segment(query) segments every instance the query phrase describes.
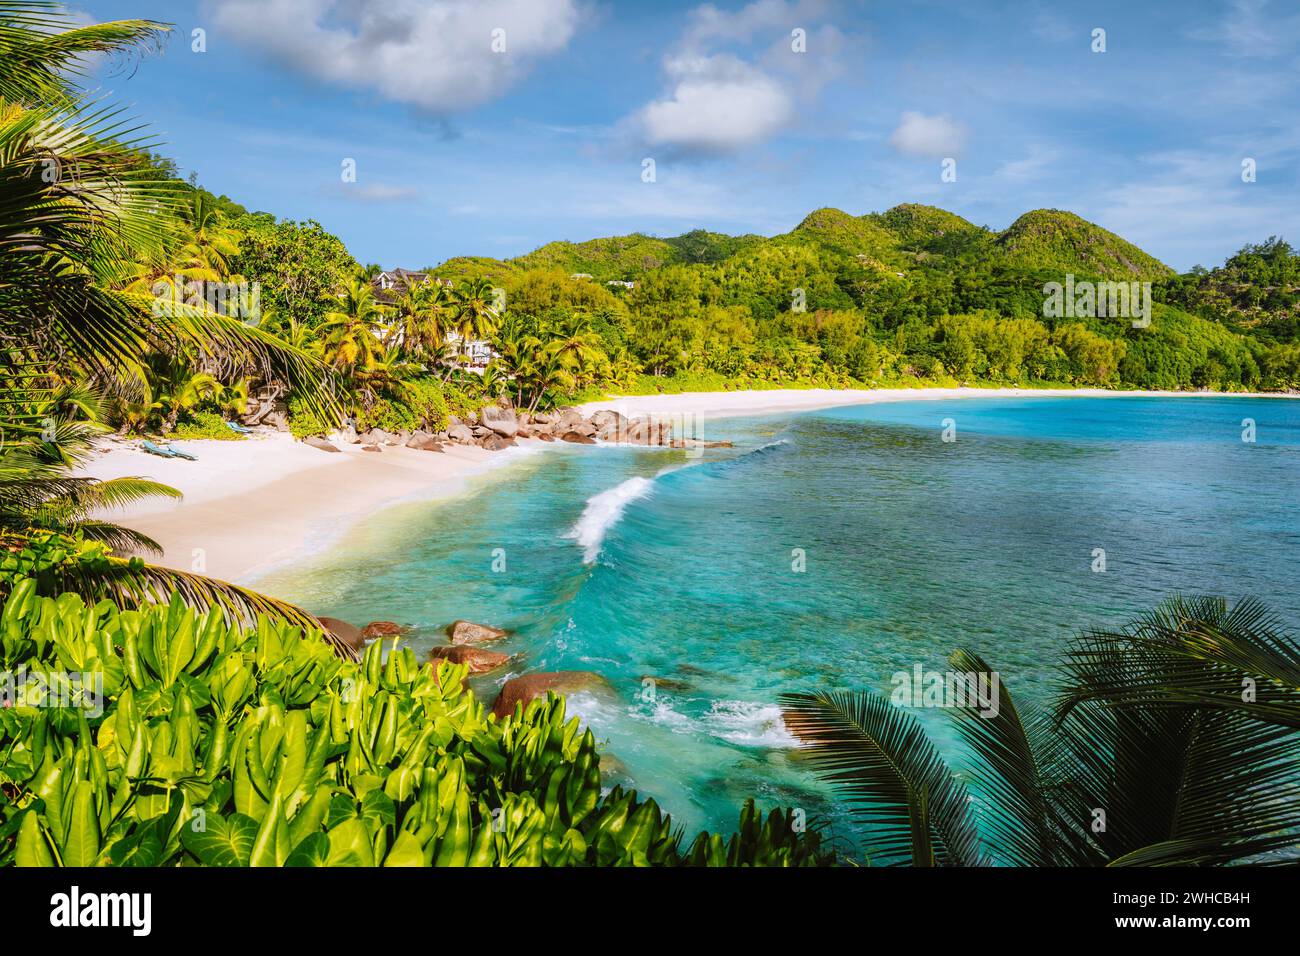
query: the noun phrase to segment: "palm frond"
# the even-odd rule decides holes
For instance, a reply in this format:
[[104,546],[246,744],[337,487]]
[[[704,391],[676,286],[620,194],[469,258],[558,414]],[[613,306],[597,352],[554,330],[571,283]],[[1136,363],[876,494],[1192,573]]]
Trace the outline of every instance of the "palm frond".
[[979,865],[985,862],[973,821],[965,787],[957,781],[916,718],[879,695],[863,692],[834,692],[781,695],[787,727],[805,744],[819,774],[843,792],[867,825],[865,835],[870,853],[884,861],[924,863],[931,859],[943,865]]

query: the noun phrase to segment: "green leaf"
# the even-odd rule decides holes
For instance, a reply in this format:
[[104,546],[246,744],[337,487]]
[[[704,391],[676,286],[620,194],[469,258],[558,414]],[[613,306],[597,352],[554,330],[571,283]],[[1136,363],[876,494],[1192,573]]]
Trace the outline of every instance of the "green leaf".
[[52,867],[56,865],[45,836],[40,825],[37,812],[32,808],[24,813],[22,824],[19,831],[15,853],[15,864],[20,867]]
[[408,832],[403,831],[398,836],[384,861],[383,866],[388,867],[421,867],[425,865],[423,853],[420,843],[413,835]]
[[330,836],[321,832],[311,834],[298,844],[286,859],[284,865],[288,867],[324,867],[329,865],[330,851]]
[[94,804],[94,791],[89,781],[80,781],[76,786],[67,840],[62,851],[63,863],[67,866],[86,867],[93,866],[99,855],[100,843],[99,823]]
[[181,839],[183,846],[205,865],[220,867],[237,867],[248,866],[259,829],[258,821],[239,813],[234,813],[227,817],[209,813],[206,817],[204,829],[196,832],[191,824],[182,828]]

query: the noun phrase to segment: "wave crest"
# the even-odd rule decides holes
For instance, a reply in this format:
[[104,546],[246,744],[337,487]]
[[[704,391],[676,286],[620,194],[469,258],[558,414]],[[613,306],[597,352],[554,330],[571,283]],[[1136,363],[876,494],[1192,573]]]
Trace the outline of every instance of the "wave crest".
[[592,496],[588,501],[581,516],[566,535],[584,549],[583,562],[591,565],[599,554],[604,540],[608,532],[620,519],[628,503],[649,494],[655,484],[652,479],[638,476],[627,479],[617,486]]

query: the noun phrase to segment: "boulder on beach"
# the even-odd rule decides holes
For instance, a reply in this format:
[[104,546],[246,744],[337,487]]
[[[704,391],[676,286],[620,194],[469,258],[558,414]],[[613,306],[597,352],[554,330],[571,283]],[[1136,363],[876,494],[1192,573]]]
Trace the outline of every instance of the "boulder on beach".
[[572,430],[565,433],[561,436],[561,440],[572,443],[581,444],[592,445],[596,444],[596,440],[575,430]]
[[308,436],[303,439],[303,443],[310,446],[327,452],[340,453],[340,449],[335,445],[326,439],[318,436]]
[[591,671],[558,671],[533,673],[510,679],[504,684],[493,706],[492,713],[500,719],[514,712],[516,703],[526,705],[536,697],[543,697],[549,690],[561,695],[585,691],[611,692],[612,688],[604,677]]
[[599,432],[612,428],[619,428],[626,419],[621,413],[611,409],[605,409],[594,412],[590,417],[589,421]]
[[492,434],[481,440],[481,446],[485,449],[491,451],[499,451],[517,444],[513,439],[497,434]]
[[445,660],[455,664],[466,664],[470,673],[479,674],[489,672],[509,662],[510,655],[471,645],[451,645],[432,648],[429,658],[435,662]]
[[448,428],[448,438],[450,441],[467,444],[473,442],[474,437],[473,432],[469,426],[462,423],[456,423]]
[[437,441],[435,437],[427,432],[420,430],[416,430],[409,438],[406,443],[407,447],[419,450],[439,452],[443,451],[441,444]]
[[534,436],[544,442],[553,442],[556,440],[555,436],[547,432],[539,432]]
[[367,452],[372,452],[377,453],[381,452],[381,448],[376,444],[364,444],[362,447],[362,451]]
[[507,636],[508,631],[486,625],[463,620],[457,620],[448,626],[446,630],[452,645],[480,644],[498,640]]
[[318,616],[317,620],[330,639],[336,644],[351,651],[353,656],[359,656],[365,645],[365,639],[361,630],[350,623],[332,617]]
[[517,416],[513,409],[494,406],[484,406],[479,413],[482,424],[496,433],[506,438],[513,438],[518,432],[519,424]]
[[367,641],[383,637],[392,637],[406,632],[410,629],[403,625],[389,621],[375,621],[366,625],[360,632],[362,637]]

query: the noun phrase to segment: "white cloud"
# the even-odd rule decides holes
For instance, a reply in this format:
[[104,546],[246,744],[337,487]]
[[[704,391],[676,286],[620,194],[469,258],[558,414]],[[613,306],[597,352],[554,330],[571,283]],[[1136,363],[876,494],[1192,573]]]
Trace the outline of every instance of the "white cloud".
[[896,150],[904,154],[934,158],[945,158],[959,155],[968,135],[965,126],[946,115],[927,116],[919,112],[908,111],[903,113],[899,124],[889,141]]
[[668,145],[695,152],[724,152],[753,145],[770,137],[790,122],[794,111],[793,98],[779,83],[761,71],[733,57],[720,55],[709,57],[682,58],[666,63],[666,70],[676,84],[670,97],[647,104],[637,116],[648,146]]
[[[837,71],[841,37],[835,27],[814,24],[824,13],[824,4],[818,0],[756,0],[737,11],[723,11],[708,3],[692,11],[681,40],[663,62],[668,88],[663,96],[642,107],[623,122],[623,131],[645,145],[688,154],[721,154],[754,146],[789,128],[796,119],[800,102],[812,100]],[[794,29],[804,30],[804,51],[795,53],[792,44]],[[724,50],[726,46],[747,48],[742,52]]]
[[[345,87],[372,90],[389,99],[441,114],[464,110],[500,96],[526,73],[534,61],[565,49],[578,25],[578,0],[213,0],[215,23],[235,39],[308,76]],[[494,30],[503,30],[504,52],[493,51]]]

